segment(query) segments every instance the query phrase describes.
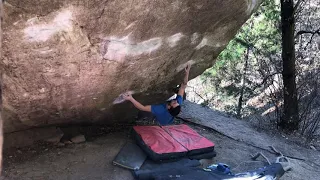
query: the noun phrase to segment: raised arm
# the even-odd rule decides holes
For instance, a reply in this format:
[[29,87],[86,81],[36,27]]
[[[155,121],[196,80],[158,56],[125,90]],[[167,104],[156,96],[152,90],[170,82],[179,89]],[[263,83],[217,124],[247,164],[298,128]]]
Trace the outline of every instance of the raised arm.
[[124,96],[124,100],[125,99],[131,102],[132,102],[133,105],[138,109],[142,111],[151,112],[151,106],[149,105],[143,105],[139,102],[133,98],[131,94],[125,94]]
[[191,66],[189,63],[185,69],[185,75],[184,80],[179,89],[178,94],[179,95],[183,97],[184,95],[185,89],[187,86],[188,81],[189,77],[189,74]]

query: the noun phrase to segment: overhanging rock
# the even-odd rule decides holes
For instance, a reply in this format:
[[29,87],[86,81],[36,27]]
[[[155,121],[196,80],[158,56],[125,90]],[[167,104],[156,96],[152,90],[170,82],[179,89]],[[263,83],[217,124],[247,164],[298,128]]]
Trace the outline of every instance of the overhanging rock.
[[262,0],[212,0],[208,1],[198,0],[90,0],[53,0],[31,1],[7,0],[4,5],[5,11],[3,33],[3,57],[1,65],[4,72],[3,77],[3,113],[5,132],[10,132],[40,126],[55,124],[94,122],[111,123],[125,121],[132,117],[133,107],[127,103],[112,106],[112,101],[121,93],[129,89],[135,91],[138,99],[145,103],[155,103],[165,99],[170,96],[170,89],[182,80],[183,69],[186,63],[192,63],[191,77],[195,77],[214,64],[215,59],[233,37],[241,26],[259,5]]

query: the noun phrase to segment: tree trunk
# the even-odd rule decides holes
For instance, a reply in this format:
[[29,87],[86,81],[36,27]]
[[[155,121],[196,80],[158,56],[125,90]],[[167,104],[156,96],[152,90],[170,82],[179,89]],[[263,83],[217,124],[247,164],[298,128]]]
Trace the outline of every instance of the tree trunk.
[[247,70],[248,65],[249,53],[250,50],[248,46],[247,48],[247,51],[244,59],[245,59],[244,71],[243,73],[242,82],[242,86],[240,92],[240,96],[238,101],[237,114],[237,118],[241,118],[241,113],[242,107],[243,97],[245,85],[245,82]]
[[287,130],[287,131],[291,132],[298,129],[299,125],[299,121],[298,106],[296,85],[295,76],[295,56],[294,39],[294,35],[295,25],[293,0],[281,0],[281,12],[282,34],[282,52],[283,70],[282,72],[284,88],[283,87],[284,101],[284,106],[283,112],[279,126],[283,129]]

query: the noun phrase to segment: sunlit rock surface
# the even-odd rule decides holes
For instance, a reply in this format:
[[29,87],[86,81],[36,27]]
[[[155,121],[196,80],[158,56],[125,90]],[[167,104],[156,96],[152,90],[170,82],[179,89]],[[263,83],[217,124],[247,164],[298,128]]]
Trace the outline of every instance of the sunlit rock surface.
[[206,69],[213,65],[215,59],[233,37],[241,26],[256,9],[261,2],[260,0],[212,0],[208,1],[198,0],[114,0],[43,0],[39,1],[23,0],[6,0],[4,4],[5,14],[4,14],[2,59],[1,66],[3,73],[3,113],[5,132],[10,132],[40,126],[71,123],[111,123],[128,121],[133,119],[134,107],[128,103],[113,105],[113,101],[120,94],[129,89],[136,93],[135,97],[144,103],[157,103],[173,94],[171,90],[182,80],[183,70],[187,62],[193,64],[191,72],[191,78],[200,74]]

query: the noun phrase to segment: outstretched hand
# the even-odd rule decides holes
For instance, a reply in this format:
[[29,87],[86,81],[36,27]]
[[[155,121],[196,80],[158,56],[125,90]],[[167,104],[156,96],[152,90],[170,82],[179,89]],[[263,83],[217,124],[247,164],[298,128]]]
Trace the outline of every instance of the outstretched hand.
[[132,98],[133,100],[133,98],[131,94],[132,93],[127,92],[123,94],[123,98],[126,100],[129,100],[129,102]]
[[185,72],[188,73],[189,73],[189,72],[191,68],[191,64],[188,64],[185,68]]

